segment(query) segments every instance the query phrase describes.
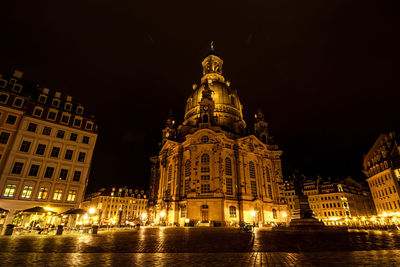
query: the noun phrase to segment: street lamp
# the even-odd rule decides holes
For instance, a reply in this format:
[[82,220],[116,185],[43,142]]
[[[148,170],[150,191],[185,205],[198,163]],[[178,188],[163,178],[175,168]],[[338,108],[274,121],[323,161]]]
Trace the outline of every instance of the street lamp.
[[147,218],[147,214],[145,213],[143,213],[142,216],[142,220],[145,220]]
[[164,216],[166,215],[164,211],[161,211],[160,213],[160,217],[162,218],[166,217]]
[[94,214],[95,213],[95,209],[94,208],[90,208],[89,211],[90,214]]

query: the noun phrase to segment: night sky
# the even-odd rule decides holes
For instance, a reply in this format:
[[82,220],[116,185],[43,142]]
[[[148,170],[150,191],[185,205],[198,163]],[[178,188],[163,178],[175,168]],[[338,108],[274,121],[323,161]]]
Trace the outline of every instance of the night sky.
[[86,0],[79,1],[5,1],[1,3],[0,72],[7,73],[14,69],[22,70],[26,79],[39,81],[43,86],[71,95],[97,117],[99,133],[89,184],[89,191],[112,184],[129,185],[139,188],[147,188],[150,170],[148,157],[156,154],[168,110],[172,109],[178,122],[182,122],[185,103],[192,90],[192,83],[198,83],[201,77],[201,63],[212,39],[224,62],[224,75],[238,91],[248,126],[252,125],[256,108],[263,110],[275,140],[284,151],[283,164],[285,175],[297,168],[309,176],[321,175],[342,178],[350,175],[357,179],[362,179],[362,159],[380,133],[400,128],[399,52],[400,46],[398,9],[390,5],[391,1],[208,1],[182,1]]

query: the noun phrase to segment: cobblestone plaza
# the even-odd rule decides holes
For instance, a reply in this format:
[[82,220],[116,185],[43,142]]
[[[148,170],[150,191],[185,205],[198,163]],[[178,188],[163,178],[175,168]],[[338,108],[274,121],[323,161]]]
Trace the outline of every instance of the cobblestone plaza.
[[351,266],[360,265],[391,266],[400,265],[400,233],[384,231],[364,231],[321,233],[312,232],[308,233],[279,232],[256,230],[254,234],[241,232],[237,229],[231,228],[142,228],[136,231],[113,231],[101,232],[97,235],[78,235],[68,234],[60,236],[48,235],[15,235],[10,237],[0,236],[0,266],[47,266],[51,265],[64,266],[118,266],[122,265],[131,266],[322,266],[330,266],[334,265]]

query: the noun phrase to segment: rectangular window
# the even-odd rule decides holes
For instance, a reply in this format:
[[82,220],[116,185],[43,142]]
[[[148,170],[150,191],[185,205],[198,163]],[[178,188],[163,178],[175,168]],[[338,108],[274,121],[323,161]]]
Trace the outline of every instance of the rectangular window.
[[210,184],[206,183],[208,184],[201,184],[201,193],[209,193],[210,191]]
[[5,103],[3,104],[7,103],[7,101],[9,97],[7,94],[2,93],[1,95],[0,93],[0,103]]
[[233,195],[233,191],[232,178],[226,178],[226,194],[229,195]]
[[69,122],[70,117],[66,115],[63,115],[61,119],[61,122],[65,124],[68,124]]
[[84,162],[85,161],[86,153],[84,152],[79,152],[78,161],[80,162]]
[[89,144],[89,139],[91,139],[87,136],[84,136],[82,140],[82,143],[87,144]]
[[51,132],[51,128],[49,127],[44,127],[42,133],[44,135],[50,136]]
[[20,107],[18,108],[22,107],[24,100],[20,98],[15,98],[13,106],[14,105],[16,107]]
[[185,194],[191,193],[190,192],[190,181],[188,177],[186,180],[185,178]]
[[252,179],[251,184],[251,192],[253,197],[257,197],[257,185],[256,181],[253,181]]
[[56,119],[57,113],[52,111],[51,110],[48,114],[47,118],[50,120],[54,120],[53,121]]
[[31,176],[37,176],[40,166],[41,165],[32,164],[28,175]]
[[73,181],[78,182],[80,181],[81,173],[81,171],[76,171],[74,172]]
[[37,126],[37,124],[33,123],[29,123],[28,128],[27,126],[27,131],[32,132],[36,132]]
[[53,200],[60,200],[62,199],[62,195],[63,191],[62,189],[56,189],[54,192]]
[[77,134],[75,133],[71,133],[70,136],[70,140],[72,141],[76,141],[77,139]]
[[63,139],[65,135],[65,131],[61,130],[58,130],[56,137],[59,138]]
[[210,179],[210,175],[206,174],[208,175],[201,175],[201,181],[209,181]]
[[46,147],[47,146],[43,144],[39,144],[36,150],[36,154],[39,155],[44,155]]
[[10,133],[5,132],[1,132],[0,137],[0,144],[7,144],[8,140],[10,136]]
[[31,186],[24,186],[21,196],[21,198],[30,198],[30,197],[32,193],[33,187]]
[[272,199],[273,199],[272,194],[272,189],[270,184],[269,183],[267,189],[268,187],[268,196]]
[[12,184],[8,184],[6,187],[3,195],[6,197],[13,197],[14,194],[16,189],[16,185]]
[[77,190],[70,190],[68,194],[67,201],[75,201],[77,192],[75,191]]
[[66,150],[65,157],[63,157],[67,160],[71,160],[73,155],[73,150]]
[[54,167],[47,167],[45,173],[44,177],[47,178],[52,178],[54,171],[55,170]]
[[86,125],[86,129],[91,130],[92,130],[93,126],[93,124],[88,122]]
[[60,172],[59,179],[61,180],[65,180],[67,179],[68,171],[67,169],[61,169]]
[[51,157],[58,158],[60,150],[60,148],[58,147],[53,147],[51,153]]
[[31,142],[27,141],[23,141],[21,145],[20,150],[22,152],[28,152],[30,148]]
[[48,195],[48,188],[45,187],[41,187],[39,191],[38,196],[37,198],[42,200],[46,200]]
[[39,117],[41,117],[43,110],[39,108],[36,107],[34,110],[33,115]]
[[80,127],[82,122],[82,120],[80,119],[75,119],[73,125],[75,127]]
[[6,118],[6,123],[12,125],[14,125],[16,121],[17,117],[13,115],[8,115],[7,120]]
[[184,218],[186,217],[186,206],[182,206],[184,207],[181,207],[181,216],[179,217]]
[[13,167],[12,172],[14,174],[21,174],[24,163],[19,162],[15,162]]

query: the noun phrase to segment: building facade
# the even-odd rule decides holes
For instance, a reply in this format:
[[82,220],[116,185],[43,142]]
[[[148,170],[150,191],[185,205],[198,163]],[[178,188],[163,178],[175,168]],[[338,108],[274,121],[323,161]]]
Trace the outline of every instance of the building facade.
[[363,167],[372,196],[378,213],[380,215],[391,216],[400,212],[400,187],[399,183],[400,177],[400,148],[394,132],[385,134],[381,134],[364,158]]
[[118,188],[113,187],[108,189],[104,188],[95,193],[87,195],[85,201],[81,203],[81,208],[86,210],[95,209],[95,212],[98,216],[100,225],[123,225],[140,223],[142,224],[148,221],[147,215],[148,201],[147,194],[142,190],[134,190],[126,187]]
[[17,71],[12,76],[0,75],[0,207],[10,211],[8,221],[12,220],[13,214],[17,211],[39,206],[59,212],[78,207],[83,198],[89,175],[92,158],[97,136],[97,128],[93,116],[88,116],[82,105],[72,102],[72,96],[64,96],[59,92],[53,92],[34,83],[22,79],[22,73]]
[[[303,193],[308,196],[309,206],[313,211],[315,218],[322,220],[327,224],[338,224],[334,222],[343,222],[353,218],[376,216],[376,211],[372,201],[371,194],[365,186],[349,177],[339,181],[332,181],[331,179],[323,180],[320,176],[316,179],[305,179],[303,186]],[[294,210],[294,200],[295,194],[293,186],[290,182],[285,182],[285,194],[289,209],[292,214]]]
[[155,223],[176,224],[182,225],[188,222],[203,225],[230,225],[242,222],[266,224],[285,221],[287,208],[284,197],[281,163],[281,150],[271,142],[268,132],[268,123],[264,121],[264,116],[260,110],[255,116],[254,134],[249,134],[243,119],[242,107],[237,92],[222,74],[223,60],[212,48],[202,62],[203,74],[199,84],[194,84],[192,92],[186,103],[184,122],[177,127],[173,118],[169,117],[162,132],[162,147],[158,155],[151,158],[152,165],[150,193],[151,213],[152,219]]

